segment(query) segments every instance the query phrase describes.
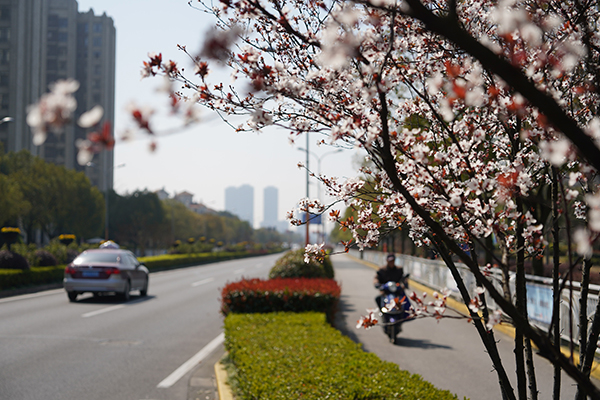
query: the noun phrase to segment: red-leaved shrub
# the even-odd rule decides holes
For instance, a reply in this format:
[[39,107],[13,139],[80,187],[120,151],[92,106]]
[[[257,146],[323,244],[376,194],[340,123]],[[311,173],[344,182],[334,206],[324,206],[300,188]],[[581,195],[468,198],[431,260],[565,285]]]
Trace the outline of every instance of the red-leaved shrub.
[[244,279],[238,282],[228,283],[222,290],[221,311],[225,316],[229,313],[263,313],[281,311],[299,312],[310,311],[324,312],[331,322],[341,293],[341,288],[335,280],[322,278],[278,278],[265,280],[259,279]]

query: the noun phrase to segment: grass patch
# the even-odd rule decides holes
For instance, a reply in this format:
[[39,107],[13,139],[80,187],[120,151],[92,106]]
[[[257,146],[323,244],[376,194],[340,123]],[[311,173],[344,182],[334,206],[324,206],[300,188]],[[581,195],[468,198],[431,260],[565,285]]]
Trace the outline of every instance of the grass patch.
[[327,323],[323,313],[302,313],[230,314],[225,319],[225,345],[229,353],[229,357],[236,371],[231,381],[238,399],[385,399],[457,399],[448,391],[438,389],[418,376],[399,369],[396,364],[383,361],[373,354],[364,352],[361,345],[353,342]]

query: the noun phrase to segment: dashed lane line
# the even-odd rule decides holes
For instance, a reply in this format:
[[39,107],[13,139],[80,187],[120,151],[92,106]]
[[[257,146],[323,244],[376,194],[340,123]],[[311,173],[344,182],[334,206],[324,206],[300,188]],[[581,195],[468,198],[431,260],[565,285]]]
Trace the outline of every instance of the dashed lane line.
[[124,303],[123,304],[117,305],[104,308],[94,311],[83,314],[82,313],[82,318],[87,318],[95,316],[102,314],[120,309],[125,307]]
[[209,283],[215,280],[215,278],[208,278],[203,280],[202,280],[192,283],[191,287],[196,287],[204,284]]

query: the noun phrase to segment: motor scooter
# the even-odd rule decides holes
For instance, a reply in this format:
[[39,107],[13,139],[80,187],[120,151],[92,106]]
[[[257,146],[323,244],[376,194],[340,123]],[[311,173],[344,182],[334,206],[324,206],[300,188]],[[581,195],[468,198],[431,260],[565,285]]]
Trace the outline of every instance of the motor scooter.
[[408,275],[404,275],[403,282],[396,282],[390,281],[383,284],[378,284],[374,286],[383,293],[376,298],[382,319],[382,326],[391,343],[395,343],[397,336],[401,330],[401,324],[412,319],[409,311],[411,306],[409,300],[404,291],[404,282],[407,281]]

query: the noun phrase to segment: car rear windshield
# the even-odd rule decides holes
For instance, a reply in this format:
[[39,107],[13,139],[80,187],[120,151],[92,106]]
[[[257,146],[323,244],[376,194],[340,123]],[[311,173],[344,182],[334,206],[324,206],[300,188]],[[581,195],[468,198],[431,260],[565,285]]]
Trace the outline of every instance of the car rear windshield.
[[88,263],[120,263],[121,259],[121,255],[116,253],[111,253],[95,252],[93,253],[84,253],[78,256],[73,262],[76,266],[77,265]]

